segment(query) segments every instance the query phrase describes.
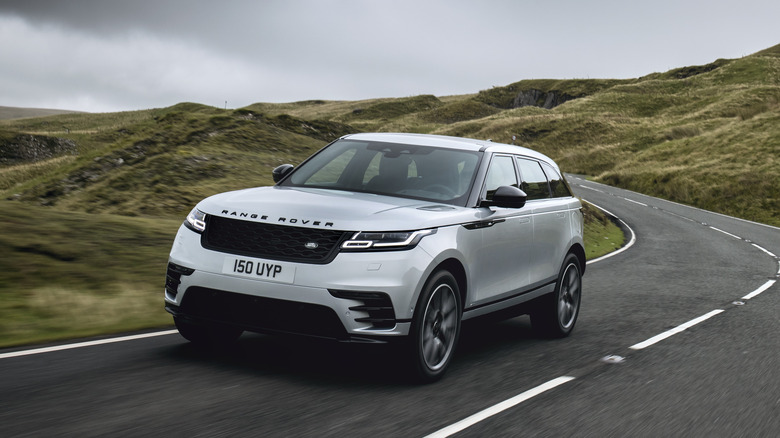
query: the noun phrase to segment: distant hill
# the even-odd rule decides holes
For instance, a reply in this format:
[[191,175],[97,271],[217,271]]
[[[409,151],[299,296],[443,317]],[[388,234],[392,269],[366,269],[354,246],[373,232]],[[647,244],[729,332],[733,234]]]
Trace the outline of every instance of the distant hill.
[[42,117],[53,115],[76,113],[81,113],[76,111],[53,109],[27,108],[12,107],[0,106],[0,120],[6,120],[27,118]]
[[[234,111],[185,102],[165,109],[97,114],[66,114],[44,117],[0,121],[0,198],[72,210],[142,216],[180,216],[202,197],[222,191],[272,183],[270,171],[276,164],[296,163],[342,134],[361,131],[385,131],[430,133],[479,138],[509,143],[513,140],[555,158],[565,171],[584,174],[600,181],[671,200],[756,221],[780,225],[780,44],[744,58],[715,60],[707,65],[682,67],[633,79],[527,80],[466,95],[439,97],[430,95],[351,101],[309,101],[281,104],[258,103]],[[41,150],[31,158],[26,143]]]

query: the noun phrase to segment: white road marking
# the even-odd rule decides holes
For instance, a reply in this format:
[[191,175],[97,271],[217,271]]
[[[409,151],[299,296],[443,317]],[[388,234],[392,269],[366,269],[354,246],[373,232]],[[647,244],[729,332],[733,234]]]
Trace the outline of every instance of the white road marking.
[[563,384],[575,379],[574,377],[562,376],[513,397],[486,409],[468,417],[443,429],[426,436],[426,438],[443,438],[448,437],[492,416],[517,405],[527,400]]
[[646,207],[648,207],[648,204],[644,204],[644,203],[627,198],[622,198],[625,200],[629,202],[633,203]]
[[712,226],[709,227],[709,228],[734,238],[737,239],[742,240],[742,238],[741,237],[730,233]]
[[653,337],[647,340],[629,347],[630,349],[637,350],[646,348],[672,336],[698,324],[724,311],[725,310],[717,309],[674,328]]
[[754,244],[751,245],[762,251],[770,256],[774,258],[777,258],[777,256],[771,252],[764,248],[754,243]]
[[744,300],[748,300],[753,298],[762,293],[771,287],[776,283],[776,280],[771,280],[766,283],[754,291],[743,297],[741,298]]
[[0,359],[10,358],[31,355],[46,353],[93,346],[134,340],[173,334],[178,333],[177,330],[168,330],[164,331],[156,332],[142,334],[103,339],[63,345],[11,352],[0,354]]
[[598,189],[583,185],[579,185],[579,187],[583,188],[597,192],[602,193],[606,193],[603,191]]

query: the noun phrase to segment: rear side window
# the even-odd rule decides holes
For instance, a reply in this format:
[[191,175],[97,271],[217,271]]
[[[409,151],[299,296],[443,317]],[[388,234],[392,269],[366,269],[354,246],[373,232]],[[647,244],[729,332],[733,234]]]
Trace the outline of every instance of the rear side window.
[[529,200],[549,198],[550,192],[547,179],[539,163],[535,161],[521,158],[517,158],[517,162],[519,166],[522,179],[521,189],[527,194]]
[[557,171],[553,167],[546,163],[542,163],[543,168],[547,176],[549,181],[552,194],[553,197],[569,197],[573,195],[563,179]]

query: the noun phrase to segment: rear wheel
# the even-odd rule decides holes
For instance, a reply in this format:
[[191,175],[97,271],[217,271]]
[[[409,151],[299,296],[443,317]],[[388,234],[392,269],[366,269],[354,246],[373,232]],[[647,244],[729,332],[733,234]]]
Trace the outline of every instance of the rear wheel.
[[229,345],[236,341],[244,331],[242,329],[230,326],[207,324],[196,324],[176,318],[174,318],[175,325],[180,334],[186,339],[195,344],[199,345],[215,347]]
[[533,328],[543,336],[559,338],[568,336],[573,329],[579,313],[582,288],[580,260],[573,254],[569,254],[565,259],[559,274],[554,293],[541,298],[530,315]]
[[438,271],[429,278],[421,294],[414,316],[411,334],[411,345],[416,377],[425,382],[431,382],[440,379],[444,374],[453,356],[459,337],[461,322],[461,303],[459,290],[457,282],[451,273],[447,271]]

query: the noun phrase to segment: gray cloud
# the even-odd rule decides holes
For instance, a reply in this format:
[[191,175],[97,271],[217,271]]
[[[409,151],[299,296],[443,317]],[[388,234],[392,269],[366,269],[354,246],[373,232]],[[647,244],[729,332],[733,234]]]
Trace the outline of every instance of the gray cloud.
[[258,101],[277,102],[310,99],[352,99],[407,96],[424,93],[440,95],[470,93],[494,86],[531,78],[635,77],[680,66],[711,62],[718,57],[738,57],[777,44],[775,17],[780,16],[780,4],[774,1],[744,0],[737,5],[723,0],[700,1],[662,0],[645,4],[612,0],[539,2],[500,0],[479,2],[432,0],[360,1],[356,0],[186,1],[182,0],[128,1],[70,0],[66,1],[0,1],[0,105],[75,109],[90,111],[114,111],[166,106],[185,100],[217,106],[241,107]]

